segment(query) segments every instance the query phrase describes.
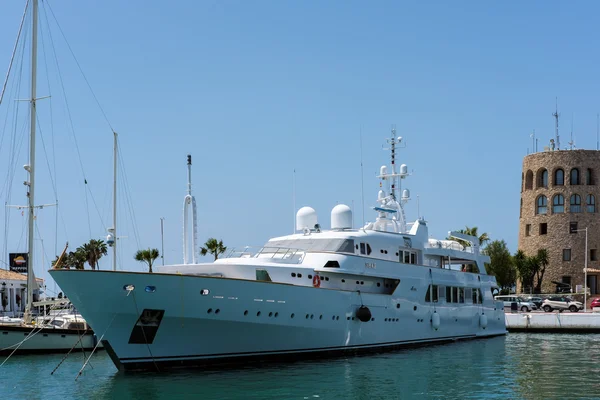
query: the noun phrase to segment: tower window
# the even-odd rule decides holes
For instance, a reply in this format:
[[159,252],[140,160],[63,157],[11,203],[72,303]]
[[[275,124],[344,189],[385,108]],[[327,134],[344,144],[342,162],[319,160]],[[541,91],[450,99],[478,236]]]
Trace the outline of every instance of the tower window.
[[577,168],[573,168],[570,173],[570,184],[573,185],[579,185],[580,183],[579,175],[579,171]]
[[530,170],[528,170],[525,176],[525,189],[528,190],[533,189],[533,172]]
[[536,214],[547,214],[547,197],[542,195],[537,198]]
[[571,249],[563,249],[563,261],[571,261]]
[[590,249],[590,260],[593,261],[597,261],[597,250],[595,249]]
[[530,236],[530,232],[531,226],[530,224],[526,224],[525,229],[525,236]]
[[554,185],[564,185],[564,172],[563,170],[559,168],[554,173]]
[[576,233],[577,233],[578,228],[578,224],[575,220],[574,222],[570,222],[569,231],[571,234]]
[[548,172],[546,169],[542,169],[537,172],[537,182],[536,186],[537,188],[544,187],[544,188],[548,186]]
[[540,223],[539,228],[539,234],[542,235],[546,235],[547,233],[547,223]]
[[581,205],[581,197],[577,194],[573,194],[570,199],[570,212],[573,213],[578,213],[582,212]]
[[586,184],[589,185],[595,185],[594,179],[593,172],[591,168],[588,168],[586,172]]
[[562,194],[558,194],[553,197],[552,213],[563,213],[564,211],[564,197]]
[[587,195],[586,201],[587,205],[587,212],[590,213],[594,213],[595,211],[595,196],[590,194],[591,195]]

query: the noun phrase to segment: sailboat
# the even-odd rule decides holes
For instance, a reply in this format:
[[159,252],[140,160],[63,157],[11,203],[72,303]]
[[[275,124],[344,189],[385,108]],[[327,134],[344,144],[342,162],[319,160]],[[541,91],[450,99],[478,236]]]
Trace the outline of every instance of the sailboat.
[[48,353],[90,350],[96,346],[97,341],[93,331],[82,316],[75,311],[57,312],[52,314],[34,318],[33,313],[33,307],[52,308],[59,304],[69,304],[68,300],[34,302],[33,293],[37,286],[36,280],[33,269],[34,263],[34,232],[35,210],[46,205],[35,205],[35,197],[36,121],[36,102],[38,18],[38,0],[30,0],[26,6],[26,13],[31,6],[32,28],[31,51],[31,93],[29,101],[30,107],[29,163],[24,167],[28,174],[28,180],[24,183],[28,190],[28,205],[18,207],[27,210],[28,220],[27,280],[25,310],[22,320],[12,318],[7,320],[5,325],[0,322],[0,355],[24,353]]

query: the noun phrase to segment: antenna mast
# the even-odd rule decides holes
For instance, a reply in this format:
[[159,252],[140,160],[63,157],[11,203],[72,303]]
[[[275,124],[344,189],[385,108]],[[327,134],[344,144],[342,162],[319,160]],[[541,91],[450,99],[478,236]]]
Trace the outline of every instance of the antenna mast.
[[189,233],[189,225],[190,221],[189,214],[189,208],[192,207],[192,247],[191,262],[196,265],[197,261],[197,215],[196,202],[195,198],[192,194],[191,172],[192,160],[191,155],[187,155],[188,177],[188,187],[187,194],[184,199],[183,243],[184,264],[189,264],[190,262]]
[[365,224],[365,215],[364,194],[364,178],[363,163],[362,142],[362,125],[360,128],[359,134],[360,146],[360,155],[361,177],[361,194],[362,216],[362,225],[364,228]]
[[555,130],[556,146],[556,150],[560,150],[560,145],[559,126],[559,116],[557,104],[557,97],[556,100],[556,110],[554,114],[553,115],[555,118],[556,123]]

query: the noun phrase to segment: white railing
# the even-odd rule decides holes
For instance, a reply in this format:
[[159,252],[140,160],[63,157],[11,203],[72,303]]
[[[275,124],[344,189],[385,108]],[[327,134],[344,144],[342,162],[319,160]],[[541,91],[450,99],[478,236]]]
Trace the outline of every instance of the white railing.
[[242,248],[234,248],[221,258],[257,258],[278,260],[278,262],[297,263],[301,263],[305,254],[305,250],[292,248],[274,247],[263,247],[261,248],[246,247]]

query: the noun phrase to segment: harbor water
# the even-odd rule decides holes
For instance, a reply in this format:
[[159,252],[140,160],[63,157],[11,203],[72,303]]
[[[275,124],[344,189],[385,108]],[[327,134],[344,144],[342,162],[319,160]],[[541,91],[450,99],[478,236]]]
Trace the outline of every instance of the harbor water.
[[117,372],[106,352],[98,352],[78,380],[74,380],[83,363],[83,354],[71,354],[52,376],[51,373],[62,359],[63,355],[27,356],[13,356],[0,369],[0,399],[261,399],[600,399],[600,334],[546,334],[512,333],[505,337],[469,341],[363,356],[260,366],[222,370],[193,370],[159,374],[155,373],[125,374]]

